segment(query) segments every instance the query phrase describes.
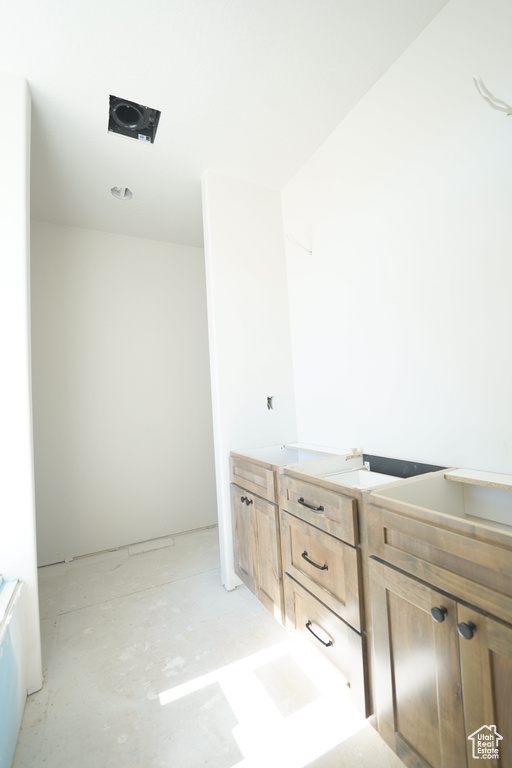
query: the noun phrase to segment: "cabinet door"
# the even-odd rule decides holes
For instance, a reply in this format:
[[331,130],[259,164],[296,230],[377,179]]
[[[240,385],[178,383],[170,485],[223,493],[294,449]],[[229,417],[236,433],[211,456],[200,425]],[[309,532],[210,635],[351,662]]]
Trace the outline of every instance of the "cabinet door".
[[[492,757],[491,764],[497,768],[507,768],[512,765],[512,720],[511,715],[512,693],[512,627],[485,616],[459,604],[458,609],[459,627],[462,623],[465,637],[460,637],[460,648],[467,744],[469,765],[476,764],[472,750],[482,759],[477,751],[479,745],[497,747],[499,758]],[[484,740],[479,739],[480,730],[484,736]],[[503,738],[496,739],[496,733]]]
[[256,549],[255,526],[254,520],[255,514],[254,501],[244,489],[232,484],[231,489],[232,518],[233,526],[234,564],[235,573],[251,591],[255,593],[255,555]]
[[283,594],[280,537],[278,519],[278,508],[269,502],[255,498],[255,527],[257,551],[255,567],[255,573],[256,595],[278,621],[283,622]]
[[[408,576],[376,561],[370,559],[370,593],[373,628],[374,672],[374,701],[379,733],[409,768],[462,768],[466,766],[466,741],[464,727],[459,659],[456,603],[438,592]],[[443,621],[436,622],[431,613],[432,608],[440,609],[436,616]]]
[[283,609],[281,555],[280,539],[278,521],[278,509],[275,505],[237,486],[232,484],[231,493],[233,521],[234,563],[235,572],[244,583],[279,621],[283,621]]

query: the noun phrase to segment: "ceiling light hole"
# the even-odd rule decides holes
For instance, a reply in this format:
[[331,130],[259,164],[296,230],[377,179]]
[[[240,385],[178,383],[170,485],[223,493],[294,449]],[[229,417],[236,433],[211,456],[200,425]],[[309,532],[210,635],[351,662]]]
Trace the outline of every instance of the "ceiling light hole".
[[118,199],[124,200],[128,200],[132,198],[133,194],[131,190],[127,187],[123,187],[113,186],[111,190],[112,195]]
[[110,95],[109,100],[109,108],[108,131],[133,138],[143,142],[154,143],[156,132],[161,114],[159,110],[125,99],[116,96]]
[[119,102],[114,108],[112,112],[112,117],[119,126],[133,130],[140,128],[144,122],[144,113],[134,105],[123,102]]

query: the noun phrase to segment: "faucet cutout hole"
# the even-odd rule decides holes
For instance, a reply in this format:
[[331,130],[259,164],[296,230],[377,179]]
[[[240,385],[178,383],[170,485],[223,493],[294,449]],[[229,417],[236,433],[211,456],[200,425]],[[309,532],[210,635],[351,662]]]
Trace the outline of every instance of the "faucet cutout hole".
[[274,397],[272,396],[267,396],[267,409],[269,410],[273,410],[274,408]]

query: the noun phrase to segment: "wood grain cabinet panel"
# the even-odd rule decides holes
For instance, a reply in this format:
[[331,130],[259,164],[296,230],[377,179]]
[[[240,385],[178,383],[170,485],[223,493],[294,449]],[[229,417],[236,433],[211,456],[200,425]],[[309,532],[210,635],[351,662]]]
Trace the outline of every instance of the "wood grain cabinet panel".
[[271,613],[281,622],[283,618],[282,576],[278,510],[274,504],[255,498],[255,516],[254,520],[256,557],[255,570],[255,594]]
[[[508,768],[512,763],[512,626],[498,621],[463,605],[458,605],[458,623],[474,627],[474,635],[459,639],[463,687],[466,734],[470,735],[478,731],[484,725],[494,725],[498,734],[502,737],[498,744],[499,758],[486,760],[487,763],[500,768]],[[474,740],[467,740],[468,765],[478,765],[472,755]]]
[[359,631],[362,627],[361,604],[359,597],[359,585],[360,573],[359,550],[293,516],[286,512],[281,512],[282,532],[283,570],[303,585],[329,608]]
[[410,517],[372,504],[368,509],[369,527],[369,548],[371,553],[380,559],[414,575],[426,582],[478,606],[483,605],[487,611],[512,623],[512,537],[504,534],[498,542],[491,528],[479,530],[478,535],[471,525],[463,524],[457,519],[453,522],[446,517],[428,522]]
[[273,469],[256,462],[245,460],[238,458],[230,457],[230,472],[231,482],[273,503],[276,503],[276,494],[275,473]]
[[472,754],[480,732],[499,734],[498,752],[490,764],[504,768],[512,765],[512,722],[510,712],[512,697],[512,626],[495,619],[386,564],[370,560],[370,584],[375,665],[374,698],[379,732],[409,768],[464,768],[478,764],[475,759],[490,759]]
[[[370,561],[370,583],[374,655],[374,699],[379,733],[409,768],[466,768],[466,747],[458,654],[457,617],[455,602],[416,580],[383,564]],[[432,608],[438,608],[445,619],[436,623],[431,614]]]
[[255,526],[255,510],[254,503],[246,505],[247,492],[235,485],[231,485],[231,501],[233,524],[234,564],[235,573],[251,591],[255,592],[255,553],[256,549]]
[[262,602],[278,621],[283,622],[283,599],[280,536],[277,506],[236,485],[231,484],[231,501],[233,521],[234,562],[235,572],[242,581]]
[[358,542],[357,511],[357,500],[346,495],[294,477],[282,475],[280,486],[280,505],[290,513],[344,541],[355,546]]
[[348,625],[300,585],[287,575],[286,579],[286,608],[287,626],[298,632],[318,649],[330,662],[334,664],[344,677],[351,700],[363,714],[367,715],[367,697],[365,688],[364,657],[364,636]]
[[345,489],[336,490],[326,481],[319,478],[305,478],[298,473],[287,470],[280,475],[279,496],[281,511],[281,539],[284,579],[284,596],[287,627],[294,629],[314,644],[345,676],[351,699],[367,717],[370,713],[371,701],[368,689],[361,564],[357,518],[357,498],[349,495]]

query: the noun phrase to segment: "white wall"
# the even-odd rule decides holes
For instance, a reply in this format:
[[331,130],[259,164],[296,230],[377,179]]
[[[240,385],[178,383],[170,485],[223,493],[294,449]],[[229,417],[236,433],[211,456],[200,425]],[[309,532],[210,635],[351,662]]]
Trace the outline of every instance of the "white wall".
[[479,73],[490,90],[512,104],[512,48],[510,41],[512,6],[508,0],[452,0],[341,124],[283,191],[284,230],[314,249],[313,256],[287,243],[298,432],[300,440],[320,444],[362,445],[366,452],[512,473],[512,359],[511,355],[512,307],[511,203],[512,199],[512,119],[490,108],[478,95],[471,77]]
[[[228,590],[240,583],[233,571],[232,536],[229,490],[229,451],[294,441],[296,437],[292,363],[280,196],[278,192],[208,171],[203,178],[203,213],[205,228],[205,245],[215,450],[221,553],[222,579]],[[275,410],[267,410],[266,396],[275,397]]]
[[39,564],[46,563],[215,524],[216,516],[211,404],[210,400],[204,257],[202,249],[37,222],[32,223],[32,297],[35,466]]
[[7,578],[20,578],[25,582],[27,659],[27,692],[36,691],[42,685],[41,651],[39,621],[33,481],[30,370],[28,246],[30,102],[27,84],[21,77],[0,73],[0,100],[9,106],[10,120],[0,122],[0,345],[2,365],[0,381],[0,572]]

